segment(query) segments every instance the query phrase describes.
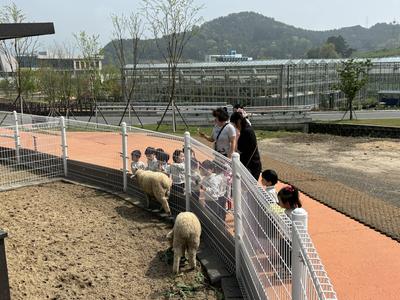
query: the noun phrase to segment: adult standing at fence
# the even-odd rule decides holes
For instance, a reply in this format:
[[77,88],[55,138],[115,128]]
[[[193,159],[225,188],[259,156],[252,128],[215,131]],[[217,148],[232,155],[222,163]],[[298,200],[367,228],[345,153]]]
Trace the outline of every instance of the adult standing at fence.
[[249,124],[244,116],[239,112],[235,112],[230,116],[230,121],[234,126],[240,133],[237,143],[237,150],[240,154],[240,159],[242,163],[250,172],[256,180],[258,180],[262,167],[255,133],[253,129]]
[[229,115],[226,109],[222,108],[218,108],[212,112],[215,119],[215,125],[212,132],[211,137],[200,131],[199,130],[199,135],[204,138],[210,142],[214,142],[214,149],[218,152],[229,158],[231,158],[234,151],[236,147],[236,130],[234,126],[229,123]]

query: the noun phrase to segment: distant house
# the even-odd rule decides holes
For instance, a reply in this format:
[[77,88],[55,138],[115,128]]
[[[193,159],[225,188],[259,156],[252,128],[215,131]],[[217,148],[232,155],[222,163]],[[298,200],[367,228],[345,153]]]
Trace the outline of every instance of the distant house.
[[50,56],[47,52],[40,52],[32,56],[33,55],[20,56],[18,60],[23,68],[29,68],[36,69],[49,67],[56,70],[65,71],[72,71],[75,73],[91,69],[95,69],[101,72],[102,68],[102,61],[104,57],[99,55],[94,58],[86,59],[79,57],[66,58],[54,56]]
[[230,54],[220,55],[206,55],[205,60],[207,62],[232,62],[247,61],[251,61],[253,60],[252,57],[248,57],[244,56],[241,54],[236,53],[236,50],[232,50],[228,53]]

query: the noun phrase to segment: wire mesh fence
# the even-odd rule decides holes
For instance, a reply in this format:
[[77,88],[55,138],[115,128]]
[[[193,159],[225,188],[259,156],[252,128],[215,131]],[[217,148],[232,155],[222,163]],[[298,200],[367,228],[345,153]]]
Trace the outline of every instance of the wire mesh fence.
[[69,119],[65,121],[67,134],[69,163],[72,167],[70,171],[73,172],[77,166],[84,166],[84,169],[79,168],[77,172],[71,173],[70,176],[76,179],[90,183],[104,186],[112,190],[122,191],[122,184],[123,180],[122,171],[122,151],[121,146],[122,140],[121,127],[115,126],[84,122]]
[[336,294],[330,281],[327,273],[315,248],[304,224],[300,222],[294,221],[292,228],[294,241],[298,241],[299,254],[298,254],[302,263],[298,264],[298,273],[301,275],[297,278],[298,284],[298,294],[300,300],[311,299],[309,300],[318,299],[337,299]]
[[293,220],[289,219],[283,209],[279,207],[272,196],[260,187],[245,167],[240,163],[237,170],[240,175],[241,188],[239,217],[241,222],[240,240],[242,241],[239,248],[240,258],[238,277],[250,298],[265,299],[337,299],[333,287],[308,233],[306,222],[293,221],[297,217],[292,215]]
[[190,139],[191,161],[191,174],[190,178],[191,188],[191,196],[190,207],[199,217],[204,229],[203,236],[216,253],[225,264],[225,266],[229,271],[234,272],[235,268],[234,237],[234,218],[232,200],[232,191],[231,187],[232,181],[232,170],[231,161],[219,153],[213,150],[194,139]]
[[25,185],[34,182],[38,182],[52,178],[63,176],[63,167],[61,155],[62,150],[61,143],[61,132],[60,121],[45,123],[8,126],[0,127],[0,188],[4,189],[20,185]]
[[136,195],[141,199],[145,198],[142,191],[130,176],[138,168],[150,169],[157,172],[162,172],[171,177],[173,182],[169,197],[169,203],[173,216],[188,209],[196,214],[202,224],[202,237],[224,263],[227,270],[236,274],[246,295],[250,299],[336,299],[336,295],[305,227],[296,224],[292,231],[292,222],[278,206],[273,197],[260,187],[246,168],[238,162],[234,167],[231,160],[192,138],[187,134],[184,138],[150,131],[128,126],[113,126],[69,120],[65,120],[66,138],[62,136],[63,120],[53,118],[46,121],[20,125],[0,127],[0,166],[3,170],[0,176],[0,187],[22,185],[42,179],[65,176],[68,178]]
[[[184,166],[182,161],[180,161],[183,154],[183,138],[177,136],[160,133],[129,126],[127,126],[127,139],[129,163],[129,172],[134,173],[137,168],[161,172],[172,178],[172,187],[169,196],[169,205],[171,210],[174,215],[185,210],[184,181]],[[146,204],[151,208],[160,209],[160,203],[155,202]],[[130,190],[136,194],[141,192],[134,185],[130,185]]]
[[[291,255],[290,220],[283,212],[276,203],[273,198],[260,188],[254,179],[244,166],[239,165],[239,170],[241,177],[241,201],[242,223],[242,236],[243,246],[241,250],[243,257],[249,258],[244,261],[246,265],[243,269],[243,280],[255,282],[256,295],[265,295],[267,299],[291,299]],[[254,274],[249,271],[246,272],[246,268],[252,270]]]

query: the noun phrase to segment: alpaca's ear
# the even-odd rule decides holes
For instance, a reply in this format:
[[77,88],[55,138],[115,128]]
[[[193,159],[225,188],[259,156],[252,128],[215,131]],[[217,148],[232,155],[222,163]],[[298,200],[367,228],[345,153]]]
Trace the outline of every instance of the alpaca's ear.
[[168,240],[172,240],[173,238],[173,231],[171,231],[166,235],[166,239]]

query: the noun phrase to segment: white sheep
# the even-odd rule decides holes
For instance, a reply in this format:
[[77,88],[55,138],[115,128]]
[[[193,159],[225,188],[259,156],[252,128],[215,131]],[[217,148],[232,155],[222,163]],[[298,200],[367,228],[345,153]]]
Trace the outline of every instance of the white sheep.
[[142,189],[146,196],[148,203],[150,198],[154,197],[162,206],[165,212],[170,215],[171,213],[168,202],[169,195],[172,184],[172,180],[164,173],[138,169],[133,175],[136,179],[138,186]]
[[170,242],[174,252],[173,267],[173,271],[176,275],[179,271],[179,265],[181,257],[187,252],[188,259],[190,267],[194,269],[196,266],[196,256],[198,248],[200,244],[201,225],[196,215],[190,212],[180,212],[176,218],[174,226],[172,231],[167,234],[167,238]]

